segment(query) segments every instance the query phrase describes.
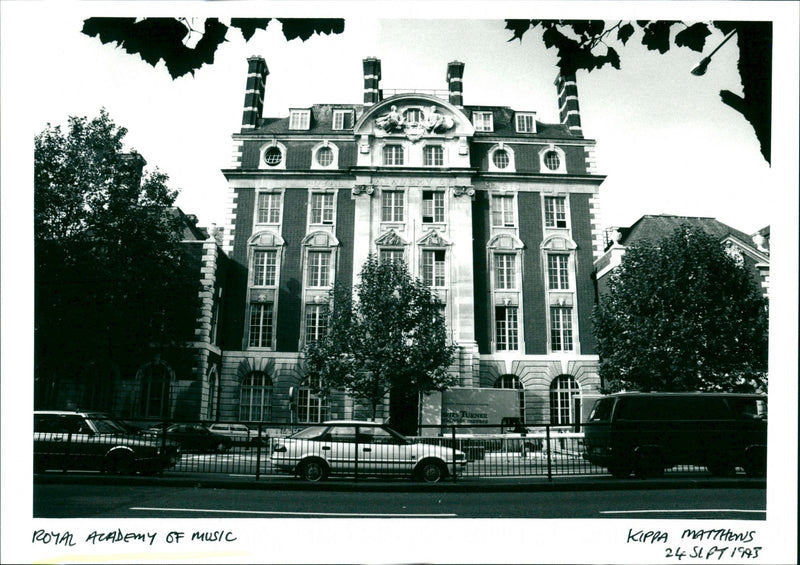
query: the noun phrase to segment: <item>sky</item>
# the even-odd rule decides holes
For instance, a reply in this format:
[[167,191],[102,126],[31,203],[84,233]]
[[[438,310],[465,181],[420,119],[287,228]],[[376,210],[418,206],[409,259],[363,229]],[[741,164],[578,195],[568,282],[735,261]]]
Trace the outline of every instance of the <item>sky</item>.
[[[689,71],[703,55],[676,48],[664,55],[644,51],[636,38],[621,52],[622,68],[577,73],[583,133],[595,141],[598,172],[607,176],[600,188],[601,226],[628,226],[647,213],[713,217],[748,234],[772,226],[770,365],[783,368],[770,384],[771,430],[796,430],[797,419],[798,67],[798,2],[739,2],[357,2],[33,2],[0,0],[0,139],[2,215],[2,368],[3,494],[13,492],[20,504],[2,504],[3,541],[14,541],[13,552],[4,547],[3,562],[29,562],[31,483],[29,461],[6,457],[13,440],[29,446],[17,429],[30,425],[30,418],[13,419],[33,403],[28,380],[8,377],[32,374],[32,156],[34,136],[49,124],[66,124],[68,116],[96,116],[104,106],[115,123],[128,129],[126,144],[170,177],[170,186],[181,191],[176,203],[203,226],[227,224],[228,188],[221,171],[231,165],[232,134],[240,130],[248,56],[263,55],[269,67],[264,116],[288,116],[288,109],[318,103],[360,103],[363,98],[362,59],[372,56],[382,59],[383,89],[445,89],[446,64],[454,59],[465,63],[464,104],[502,105],[535,112],[542,122],[558,122],[555,51],[546,50],[535,31],[511,43],[502,18],[676,19],[687,21],[771,19],[775,24],[773,166],[765,164],[748,122],[718,100],[721,88],[740,93],[735,38],[719,49],[705,77],[693,77]],[[427,529],[414,520],[389,526],[397,535],[387,538],[385,521],[361,521],[359,549],[374,550],[368,562],[455,562],[459,561],[520,562],[585,562],[660,562],[664,547],[634,547],[625,543],[628,521],[592,521],[593,528],[581,528],[581,544],[573,544],[576,525],[568,521],[500,521],[477,524],[454,520]],[[246,43],[234,30],[217,52],[215,63],[174,81],[161,64],[155,68],[117,48],[79,33],[87,16],[345,17],[345,33],[287,42],[274,24]],[[748,524],[768,549],[771,563],[791,563],[797,547],[786,543],[796,531],[796,513],[775,514],[796,498],[796,476],[777,476],[771,470],[770,481],[781,479],[780,488],[768,489],[768,521]],[[356,561],[361,554],[345,553],[338,544],[350,534],[332,520],[318,530],[304,562]],[[267,528],[248,521],[227,521],[243,539],[277,547],[297,534],[296,520],[270,520]],[[120,525],[109,521],[61,521],[77,533],[100,522],[110,530]],[[168,554],[177,562],[199,562],[199,553],[185,552]],[[240,562],[260,562],[253,552],[232,558]],[[679,521],[654,526],[680,534]],[[718,32],[708,39],[706,53],[723,39]],[[225,555],[203,556],[203,562],[226,562]],[[428,540],[425,552],[405,553]],[[782,474],[797,469],[794,464],[777,466]],[[770,450],[770,461],[780,462],[778,450]],[[467,543],[441,543],[448,539],[471,540]],[[501,538],[510,543],[480,543]],[[394,539],[415,540],[398,546]],[[101,550],[79,547],[87,554]],[[54,556],[67,550],[50,548]]]
[[[35,38],[22,26],[3,29],[3,43],[20,46],[26,57],[13,57],[11,72],[31,87],[13,90],[35,111],[25,117],[24,128],[32,136],[50,124],[65,124],[69,116],[96,116],[103,106],[117,124],[129,129],[125,142],[171,178],[170,187],[181,190],[177,203],[185,213],[197,215],[201,225],[226,224],[228,192],[221,169],[230,166],[231,136],[240,126],[248,55],[263,55],[270,70],[266,88],[264,117],[287,116],[289,108],[319,103],[361,103],[363,94],[362,59],[372,55],[382,60],[382,88],[446,89],[446,64],[454,59],[465,63],[464,103],[503,105],[537,112],[539,121],[559,122],[555,86],[556,54],[543,46],[540,30],[529,31],[521,41],[511,41],[502,19],[485,19],[485,12],[467,19],[451,20],[453,12],[439,12],[435,19],[396,19],[394,15],[413,15],[415,10],[356,12],[346,22],[344,34],[286,42],[276,21],[247,42],[233,29],[217,52],[215,63],[173,81],[162,64],[154,67],[116,47],[79,33],[84,18],[94,15],[131,15],[130,9],[121,13],[109,4],[91,2],[42,17]],[[608,176],[600,189],[602,226],[629,226],[645,213],[714,217],[748,234],[774,222],[772,200],[758,196],[775,184],[773,171],[762,157],[750,125],[739,114],[719,102],[720,89],[742,93],[736,65],[738,48],[734,37],[715,56],[706,76],[694,77],[689,71],[703,55],[676,47],[664,55],[647,51],[635,37],[622,52],[622,68],[579,72],[577,79],[584,135],[597,141],[596,157],[598,172]],[[185,15],[220,14],[220,3],[178,3]],[[718,30],[707,41],[706,53],[724,38]],[[722,13],[707,12],[687,15],[704,22]],[[618,10],[586,15],[613,20]],[[159,11],[138,9],[133,14],[151,14]],[[246,15],[270,15],[251,8]],[[510,8],[508,17],[520,17]],[[202,28],[202,16],[193,22]]]

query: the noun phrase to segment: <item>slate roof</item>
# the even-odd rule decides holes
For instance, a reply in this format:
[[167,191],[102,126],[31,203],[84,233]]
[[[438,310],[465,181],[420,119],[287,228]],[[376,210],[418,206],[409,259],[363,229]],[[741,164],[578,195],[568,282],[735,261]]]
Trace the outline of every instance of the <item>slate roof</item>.
[[617,228],[621,236],[619,243],[625,246],[644,240],[656,243],[673,234],[675,230],[684,225],[703,229],[707,233],[716,237],[721,240],[730,235],[735,237],[744,243],[752,244],[752,237],[748,234],[733,228],[713,218],[703,217],[693,217],[666,215],[644,215],[629,228]]
[[[263,118],[259,120],[258,127],[246,133],[307,135],[311,136],[345,134],[352,133],[352,128],[337,130],[332,130],[333,109],[352,109],[354,113],[354,122],[358,120],[365,110],[365,106],[361,104],[313,104],[311,108],[311,118],[309,130],[289,130],[289,117],[277,118]],[[493,132],[476,132],[474,136],[530,138],[576,138],[564,124],[553,124],[536,121],[536,133],[516,133],[515,118],[516,111],[506,106],[464,106],[463,111],[467,118],[471,120],[473,111],[493,111]]]

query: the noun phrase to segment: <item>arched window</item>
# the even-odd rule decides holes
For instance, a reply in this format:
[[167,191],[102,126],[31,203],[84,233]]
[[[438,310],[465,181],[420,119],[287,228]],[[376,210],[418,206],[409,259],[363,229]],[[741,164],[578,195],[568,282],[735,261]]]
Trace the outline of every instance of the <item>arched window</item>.
[[258,421],[267,422],[271,420],[272,414],[272,400],[273,384],[271,378],[264,371],[251,371],[243,380],[240,387],[240,404],[239,419],[242,421]]
[[163,363],[159,362],[155,362],[147,365],[141,369],[141,379],[142,385],[141,389],[140,412],[143,417],[149,417],[165,419],[169,416],[170,384],[171,376],[169,368]]
[[580,404],[580,389],[578,384],[572,376],[568,375],[561,375],[552,381],[550,388],[550,402],[551,424],[558,425],[566,425],[575,423],[579,423],[581,411]]
[[216,367],[212,367],[209,374],[208,395],[208,401],[206,413],[206,417],[208,420],[212,420],[216,417],[216,413],[219,391]]
[[501,376],[495,381],[494,388],[507,389],[514,389],[519,391],[519,410],[520,420],[523,424],[525,421],[525,403],[524,388],[519,378],[515,375],[506,374]]
[[322,395],[314,393],[306,380],[299,386],[297,397],[297,418],[299,423],[318,423],[329,419],[329,408],[326,397]]

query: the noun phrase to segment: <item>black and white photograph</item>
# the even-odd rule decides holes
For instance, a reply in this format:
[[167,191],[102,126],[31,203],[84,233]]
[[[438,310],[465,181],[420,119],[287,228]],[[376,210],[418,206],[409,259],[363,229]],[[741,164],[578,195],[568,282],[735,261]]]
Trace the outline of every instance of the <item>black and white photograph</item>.
[[488,564],[797,563],[798,206],[800,2],[132,2],[0,1],[0,108],[2,215],[2,426],[1,563],[474,563]]

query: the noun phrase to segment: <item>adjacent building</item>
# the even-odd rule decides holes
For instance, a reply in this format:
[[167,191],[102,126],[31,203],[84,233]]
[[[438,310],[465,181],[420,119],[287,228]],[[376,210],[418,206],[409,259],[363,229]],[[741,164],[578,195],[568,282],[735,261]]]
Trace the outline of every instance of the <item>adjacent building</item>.
[[604,176],[597,174],[594,157],[595,140],[583,137],[575,76],[558,76],[554,91],[559,100],[560,123],[542,123],[533,109],[465,105],[465,64],[455,61],[443,66],[446,89],[439,91],[396,91],[390,95],[381,89],[381,60],[363,59],[363,99],[360,103],[324,104],[288,108],[288,117],[262,117],[269,71],[264,58],[251,57],[248,66],[241,130],[233,135],[233,162],[223,173],[229,185],[229,224],[223,228],[222,249],[230,259],[220,335],[221,366],[203,401],[202,415],[223,420],[298,422],[366,416],[368,411],[342,394],[327,398],[315,397],[304,378],[302,353],[304,346],[324,332],[329,288],[335,283],[352,287],[369,253],[388,261],[400,258],[439,295],[445,305],[445,319],[457,352],[451,371],[458,375],[459,386],[424,404],[433,417],[464,422],[499,389],[510,389],[516,403],[511,413],[529,422],[571,423],[580,419],[580,397],[597,393],[600,383],[590,317],[594,299],[593,269],[604,250],[597,195]]
[[602,294],[607,291],[610,274],[619,265],[626,250],[629,246],[640,241],[658,242],[673,235],[675,231],[683,226],[698,228],[715,237],[724,245],[727,252],[747,268],[756,284],[761,290],[765,298],[769,298],[770,239],[770,230],[768,226],[753,234],[748,234],[727,225],[713,218],[703,217],[691,217],[661,214],[643,216],[629,227],[608,228],[606,235],[606,252],[595,262],[598,294]]

